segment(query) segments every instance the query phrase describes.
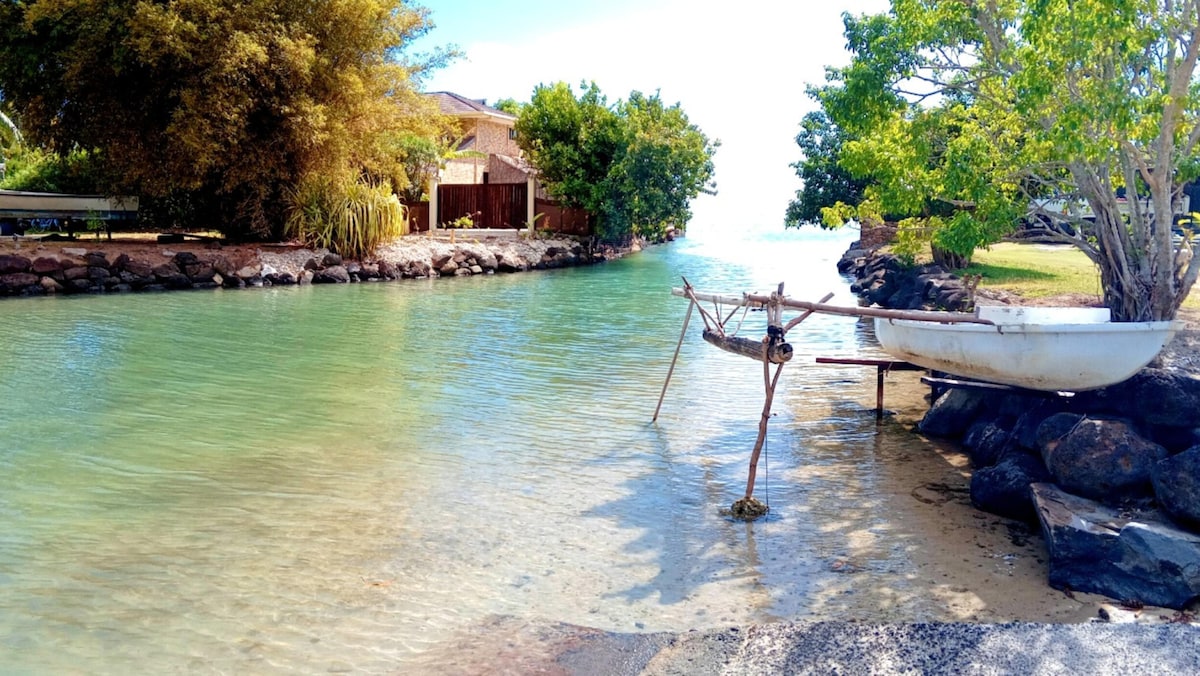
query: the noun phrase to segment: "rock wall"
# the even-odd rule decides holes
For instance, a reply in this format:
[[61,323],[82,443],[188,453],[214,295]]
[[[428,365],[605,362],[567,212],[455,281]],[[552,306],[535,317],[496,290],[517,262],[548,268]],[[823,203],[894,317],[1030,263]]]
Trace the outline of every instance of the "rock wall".
[[0,296],[235,288],[298,284],[345,283],[527,271],[585,265],[616,258],[630,251],[573,240],[503,240],[454,244],[415,236],[384,246],[371,261],[347,261],[325,250],[260,251],[253,262],[235,265],[219,248],[200,253],[160,249],[161,259],[132,258],[125,253],[110,256],[103,251],[68,247],[54,251],[36,252],[29,256],[14,254],[0,255]]
[[865,305],[876,304],[885,308],[957,311],[969,308],[972,302],[971,293],[962,279],[937,265],[908,266],[894,255],[862,247],[859,243],[855,243],[838,262],[838,270],[854,278],[851,288]]

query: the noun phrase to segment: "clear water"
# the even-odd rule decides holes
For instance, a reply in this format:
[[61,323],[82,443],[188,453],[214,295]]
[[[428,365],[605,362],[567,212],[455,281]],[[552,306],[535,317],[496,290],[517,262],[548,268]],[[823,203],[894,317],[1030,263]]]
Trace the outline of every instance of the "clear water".
[[[626,631],[674,630],[783,618],[918,616],[936,606],[904,591],[918,572],[921,531],[889,497],[888,476],[925,444],[895,421],[875,427],[872,371],[811,365],[811,357],[874,351],[867,327],[853,319],[816,316],[792,333],[797,365],[785,369],[758,484],[772,516],[751,526],[717,514],[741,494],[763,396],[760,367],[702,343],[694,320],[658,424],[650,421],[687,306],[668,292],[684,276],[703,291],[769,291],[781,280],[794,297],[854,303],[833,264],[849,242],[846,234],[709,232],[608,265],[575,270],[404,283],[3,301],[0,306],[0,670],[37,673],[128,672],[391,671],[418,664],[428,649],[499,613]],[[751,312],[741,331],[761,336],[763,317]],[[952,469],[929,453],[931,482]],[[912,395],[897,419],[918,415],[920,398]],[[845,573],[872,575],[869,592]]]

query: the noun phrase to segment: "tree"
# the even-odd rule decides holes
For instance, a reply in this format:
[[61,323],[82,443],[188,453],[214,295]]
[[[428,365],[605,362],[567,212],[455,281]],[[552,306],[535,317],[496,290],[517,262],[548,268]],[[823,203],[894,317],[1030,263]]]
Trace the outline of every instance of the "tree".
[[[920,216],[902,225],[960,253],[990,242],[1015,227],[1021,216],[1045,216],[1048,235],[1077,246],[1098,265],[1107,303],[1118,321],[1171,319],[1200,274],[1200,259],[1191,258],[1190,235],[1174,244],[1171,231],[1183,184],[1197,176],[1196,145],[1200,140],[1200,92],[1194,72],[1200,47],[1200,2],[1167,0],[995,0],[985,3],[956,0],[894,0],[890,14],[844,19],[852,64],[827,71],[828,84],[815,92],[829,118],[855,140],[845,144],[838,164],[855,176],[876,182],[853,209],[893,208],[912,214],[922,199],[951,206],[948,216]],[[1048,196],[1087,203],[1095,223],[1036,206]],[[1145,199],[1119,200],[1119,190]]]
[[525,104],[521,103],[510,97],[498,100],[493,107],[497,109],[515,116],[519,116],[522,108]]
[[684,229],[690,216],[689,201],[702,191],[712,191],[712,156],[717,145],[691,124],[679,104],[665,106],[657,94],[650,96],[634,91],[627,100],[611,105],[595,84],[583,85],[579,98],[566,83],[537,86],[529,103],[522,108],[516,126],[518,142],[549,192],[571,206],[585,209],[597,219],[597,231],[606,239],[620,239],[634,234],[660,240],[670,227]]
[[193,218],[209,218],[211,225],[233,234],[260,236],[279,234],[288,189],[317,174],[364,174],[385,181],[404,171],[389,142],[399,130],[421,134],[437,115],[417,92],[415,79],[448,56],[444,52],[409,59],[403,52],[408,43],[428,30],[427,12],[400,1],[352,0],[335,3],[277,0],[237,3],[220,0],[176,0],[152,3],[129,0],[83,3],[66,0],[7,1],[0,3],[0,89],[21,120],[26,140],[60,154],[84,149],[101,159],[108,172],[100,191],[137,193],[162,205],[186,205]]
[[801,123],[801,130],[795,139],[803,154],[803,159],[791,165],[803,183],[788,207],[785,219],[786,227],[799,227],[805,224],[815,224],[828,227],[821,215],[821,209],[832,207],[838,203],[857,205],[863,200],[863,193],[869,183],[866,179],[854,177],[848,170],[839,164],[843,148],[847,140],[845,133],[833,123],[823,109],[806,114]]

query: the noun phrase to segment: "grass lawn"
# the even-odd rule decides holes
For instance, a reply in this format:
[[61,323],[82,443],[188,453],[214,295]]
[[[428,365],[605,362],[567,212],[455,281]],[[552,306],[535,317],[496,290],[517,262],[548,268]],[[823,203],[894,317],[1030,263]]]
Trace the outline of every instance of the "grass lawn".
[[[979,274],[983,276],[980,286],[1006,290],[1028,298],[1033,298],[1066,294],[1086,294],[1098,297],[1102,296],[1098,270],[1084,254],[1073,247],[1062,245],[999,243],[986,250],[981,248],[975,252],[971,265],[959,274]],[[1183,307],[1200,309],[1200,292],[1192,291]]]

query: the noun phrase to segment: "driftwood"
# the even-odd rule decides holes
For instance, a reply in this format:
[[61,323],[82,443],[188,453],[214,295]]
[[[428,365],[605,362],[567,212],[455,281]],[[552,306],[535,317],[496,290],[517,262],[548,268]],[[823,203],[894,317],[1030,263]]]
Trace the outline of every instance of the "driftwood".
[[[710,330],[705,329],[702,336],[705,341],[725,351],[747,357],[760,362],[764,361],[764,341],[747,338],[732,336],[721,336]],[[785,342],[777,342],[769,345],[765,355],[769,363],[782,364],[791,360],[794,351],[791,345]]]

